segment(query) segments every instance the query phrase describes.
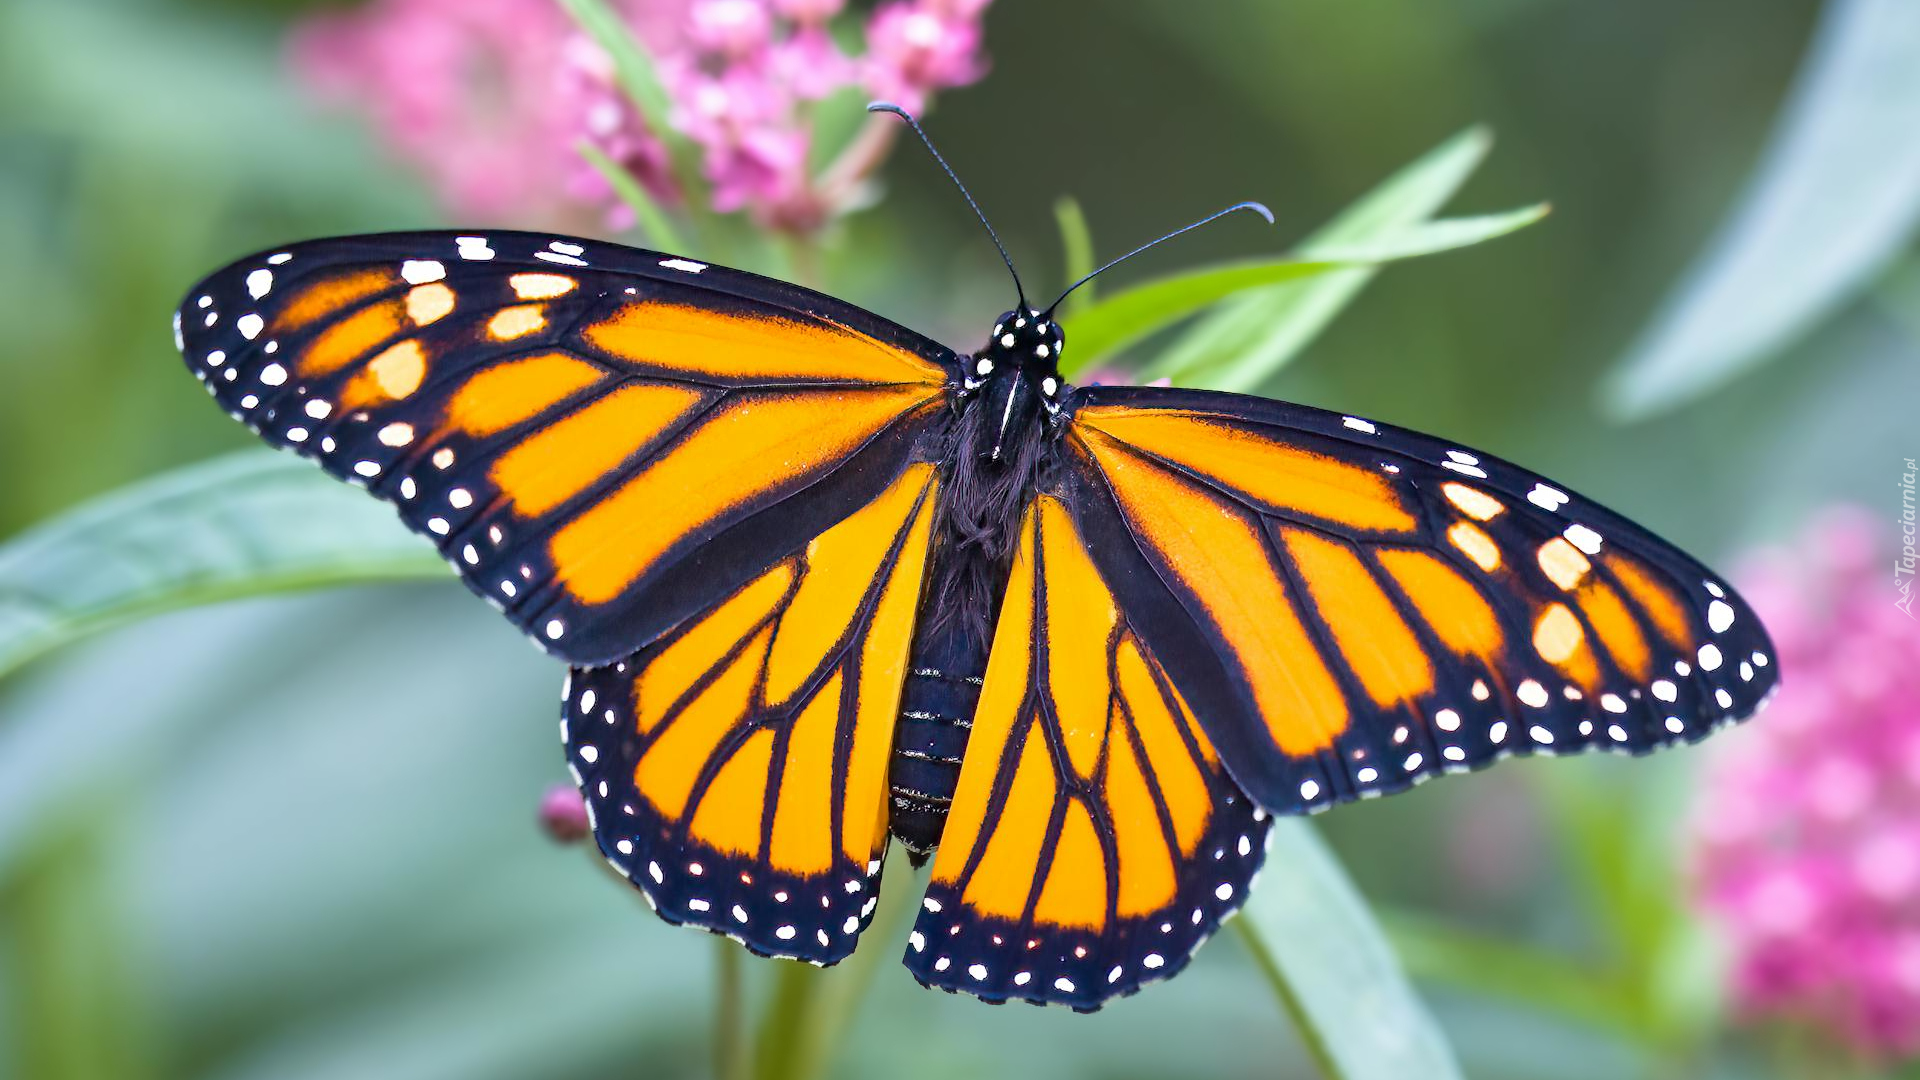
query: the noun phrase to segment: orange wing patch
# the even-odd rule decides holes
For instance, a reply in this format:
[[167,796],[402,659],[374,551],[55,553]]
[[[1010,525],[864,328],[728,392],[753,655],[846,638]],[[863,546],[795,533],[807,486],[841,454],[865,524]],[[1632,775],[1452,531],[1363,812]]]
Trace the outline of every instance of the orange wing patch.
[[1155,548],[1227,644],[1238,676],[1246,681],[1275,742],[1290,754],[1307,754],[1331,744],[1348,725],[1348,706],[1334,677],[1313,646],[1290,587],[1280,575],[1258,521],[1190,481],[1139,456],[1095,432],[1088,437],[1129,525]]
[[[715,528],[768,489],[801,482],[843,459],[862,443],[931,396],[923,388],[748,396],[723,404],[695,430],[628,481],[556,531],[550,548],[557,573],[569,592],[584,603],[602,603],[620,594],[659,560],[670,547]],[[608,451],[600,459],[608,466],[626,456]],[[561,430],[580,419],[563,420]],[[545,501],[533,514],[553,504]]]
[[963,765],[907,963],[922,982],[987,998],[1061,1002],[1084,1010],[1171,973],[1241,900],[1260,859],[1267,821],[1233,786],[1180,697],[1127,623],[1062,502],[1042,495],[1027,514]]
[[1381,476],[1355,464],[1254,435],[1192,413],[1093,407],[1080,410],[1074,418],[1079,426],[1192,471],[1278,512],[1300,514],[1356,529],[1409,533],[1417,524],[1403,497]]
[[879,497],[650,649],[610,668],[576,669],[569,693],[568,744],[604,852],[670,919],[733,934],[758,951],[831,963],[849,953],[872,908],[885,841],[886,768],[929,545],[937,482],[932,465],[912,465]]
[[635,300],[585,328],[582,335],[590,345],[625,362],[645,368],[662,369],[692,378],[727,382],[792,379],[813,382],[945,384],[946,372],[920,357],[827,322],[768,316],[748,316],[653,300]]

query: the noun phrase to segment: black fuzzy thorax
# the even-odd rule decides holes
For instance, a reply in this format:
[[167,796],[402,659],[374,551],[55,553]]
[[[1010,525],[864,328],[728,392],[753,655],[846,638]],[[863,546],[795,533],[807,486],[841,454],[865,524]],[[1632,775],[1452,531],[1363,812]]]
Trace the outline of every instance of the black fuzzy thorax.
[[990,640],[1018,542],[1021,518],[1036,489],[1051,440],[1043,420],[1021,426],[1017,437],[997,461],[987,459],[985,448],[995,433],[983,398],[976,396],[962,400],[945,461],[923,623],[935,631],[956,627],[984,646]]

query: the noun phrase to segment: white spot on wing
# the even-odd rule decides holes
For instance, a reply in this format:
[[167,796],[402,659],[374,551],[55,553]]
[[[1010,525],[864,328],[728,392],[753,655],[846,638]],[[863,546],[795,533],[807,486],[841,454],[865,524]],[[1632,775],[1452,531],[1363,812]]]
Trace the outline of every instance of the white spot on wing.
[[1375,434],[1378,428],[1372,423],[1363,419],[1351,416],[1345,416],[1342,423],[1346,428],[1368,434]]
[[1707,613],[1707,621],[1710,629],[1715,633],[1722,633],[1732,626],[1735,619],[1734,609],[1722,599],[1715,599],[1710,603]]
[[436,260],[407,260],[402,263],[400,274],[404,281],[412,285],[419,285],[441,280],[446,276],[445,265]]
[[664,268],[679,270],[684,272],[697,274],[707,269],[709,265],[690,260],[679,258],[671,258],[660,261],[659,265]]
[[1569,497],[1564,493],[1543,483],[1537,483],[1527,496],[1530,502],[1548,511],[1556,511],[1569,501]]
[[1599,554],[1603,540],[1599,533],[1582,524],[1575,523],[1568,526],[1564,532],[1565,538],[1581,551],[1590,556]]

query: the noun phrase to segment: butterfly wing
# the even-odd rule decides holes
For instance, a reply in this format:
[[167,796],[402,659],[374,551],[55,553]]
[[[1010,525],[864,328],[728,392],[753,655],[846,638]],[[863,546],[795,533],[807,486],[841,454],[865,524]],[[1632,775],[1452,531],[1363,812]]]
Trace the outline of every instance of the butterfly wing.
[[561,729],[602,850],[668,920],[729,934],[760,953],[832,964],[849,953],[874,910],[887,831],[887,766],[929,544],[937,482],[932,464],[910,466],[881,495],[707,611],[616,665],[572,671]]
[[950,351],[850,305],[783,283],[657,253],[533,233],[420,233],[328,239],[262,253],[222,269],[192,290],[176,317],[177,341],[189,365],[224,407],[270,442],[316,459],[330,472],[395,503],[405,523],[430,537],[467,583],[555,655],[586,666],[620,660],[750,581],[892,485],[916,459],[954,365]]
[[1475,768],[1509,754],[1555,754],[1604,749],[1637,753],[1699,738],[1758,709],[1776,681],[1772,647],[1754,613],[1724,582],[1678,550],[1621,517],[1513,465],[1414,432],[1265,399],[1197,391],[1095,387],[1076,392],[1066,441],[1095,561],[1242,788],[1273,812],[1296,812],[1403,789],[1436,773]]
[[995,1001],[1063,1003],[1084,1011],[1178,971],[1201,942],[1242,902],[1261,863],[1269,820],[1229,779],[1211,743],[1140,633],[1140,624],[1098,567],[1066,498],[1046,493],[1033,502],[1026,518],[954,798],[905,962],[922,983]]

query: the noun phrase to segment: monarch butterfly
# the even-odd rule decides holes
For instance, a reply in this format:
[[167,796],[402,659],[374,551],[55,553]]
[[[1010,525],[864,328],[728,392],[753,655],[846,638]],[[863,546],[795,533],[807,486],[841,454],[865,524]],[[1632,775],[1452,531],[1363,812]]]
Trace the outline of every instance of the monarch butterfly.
[[889,837],[933,871],[904,960],[921,983],[994,1001],[1062,1003],[1084,1011],[1174,973],[1248,894],[1272,816],[1316,811],[1513,755],[1646,750],[1697,739],[1756,710],[1777,681],[1767,635],[1746,603],[1699,563],[1630,522],[1528,471],[1456,444],[1339,413],[1213,391],[1065,384],[1057,367],[1067,337],[1052,313],[1019,298],[976,352],[961,354],[863,310],[796,286],[664,253],[523,232],[421,233],[324,239],[261,252],[198,284],[176,315],[176,345],[221,405],[266,439],[395,504],[405,524],[429,536],[467,584],[570,669],[560,729],[601,850],[667,920],[730,935],[758,953],[830,964],[849,955],[874,912]]

